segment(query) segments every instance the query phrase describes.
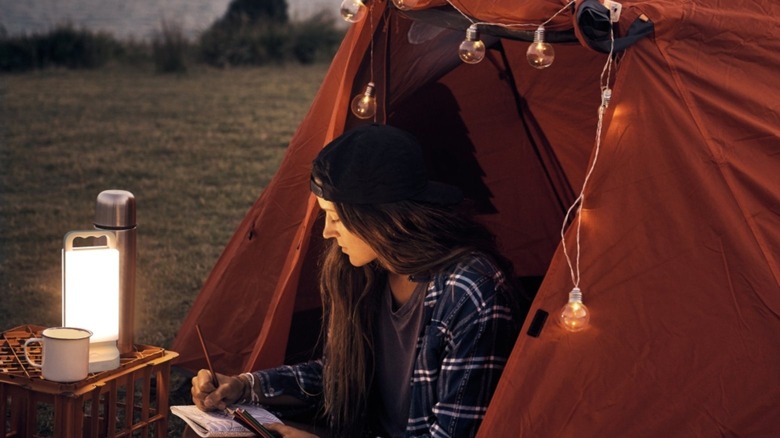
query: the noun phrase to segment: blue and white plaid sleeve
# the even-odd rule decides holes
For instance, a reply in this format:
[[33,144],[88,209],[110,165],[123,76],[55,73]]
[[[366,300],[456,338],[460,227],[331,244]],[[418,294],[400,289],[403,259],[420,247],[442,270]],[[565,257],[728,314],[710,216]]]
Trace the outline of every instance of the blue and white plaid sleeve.
[[314,402],[320,398],[322,394],[322,363],[320,359],[293,365],[286,365],[271,369],[254,372],[255,376],[259,378],[264,397],[274,397],[282,395],[289,395],[308,402]]

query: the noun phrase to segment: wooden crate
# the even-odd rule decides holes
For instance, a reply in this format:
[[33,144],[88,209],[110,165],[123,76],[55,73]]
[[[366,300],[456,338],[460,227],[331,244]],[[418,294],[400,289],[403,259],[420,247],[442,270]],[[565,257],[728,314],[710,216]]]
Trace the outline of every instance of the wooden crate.
[[[3,332],[0,348],[0,414],[3,421],[0,437],[41,437],[45,436],[66,437],[167,437],[170,381],[170,363],[178,354],[159,347],[136,345],[134,352],[121,356],[119,369],[89,374],[85,380],[72,383],[60,383],[44,380],[39,368],[31,367],[25,359],[22,347],[25,340],[32,337],[40,337],[43,326],[21,326]],[[29,351],[34,360],[40,363],[41,346],[37,343],[30,346]]]

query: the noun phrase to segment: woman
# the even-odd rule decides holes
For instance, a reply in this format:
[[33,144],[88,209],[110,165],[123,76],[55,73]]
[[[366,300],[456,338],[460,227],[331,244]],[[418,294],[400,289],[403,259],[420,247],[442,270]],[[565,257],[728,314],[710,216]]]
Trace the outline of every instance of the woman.
[[[372,124],[349,131],[326,146],[313,163],[311,187],[325,216],[323,237],[331,242],[323,258],[320,283],[324,307],[323,332],[327,334],[322,360],[230,377],[218,375],[220,386],[215,390],[205,369],[193,379],[193,401],[203,409],[219,409],[240,399],[274,406],[320,406],[332,436],[475,436],[516,337],[521,320],[510,280],[511,268],[496,250],[493,237],[484,227],[457,213],[453,207],[462,199],[459,189],[427,180],[420,146],[410,134],[389,126]],[[305,436],[288,426],[268,425],[284,436]]]

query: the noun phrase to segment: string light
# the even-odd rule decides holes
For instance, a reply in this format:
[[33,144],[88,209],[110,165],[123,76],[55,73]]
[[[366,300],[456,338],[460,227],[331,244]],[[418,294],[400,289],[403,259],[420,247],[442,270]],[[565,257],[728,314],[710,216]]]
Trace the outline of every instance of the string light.
[[[582,293],[579,287],[580,277],[580,237],[582,218],[582,207],[585,197],[585,189],[597,162],[600,150],[603,116],[612,98],[612,91],[609,87],[614,48],[614,33],[610,26],[610,51],[600,77],[601,103],[598,109],[598,119],[596,133],[595,148],[593,160],[584,179],[580,194],[566,213],[561,230],[562,247],[571,275],[574,286],[569,295],[569,300],[559,313],[558,318],[561,325],[568,331],[577,332],[589,327],[590,313],[587,307],[583,304]],[[574,267],[568,252],[565,237],[565,228],[572,211],[576,208],[578,213],[576,233],[576,253]]]
[[[600,80],[608,85],[601,85],[602,99],[599,108],[595,150],[591,165],[587,172],[579,195],[566,212],[561,230],[561,237],[563,252],[570,270],[572,281],[574,285],[568,295],[569,299],[558,314],[559,323],[568,331],[578,332],[588,328],[590,320],[590,312],[583,302],[581,289],[579,288],[580,276],[580,241],[582,218],[582,207],[585,197],[585,189],[597,162],[600,149],[603,116],[612,98],[612,90],[608,87],[613,59],[614,41],[613,29],[609,28],[611,44],[609,53]],[[446,2],[471,23],[466,32],[466,38],[459,47],[459,55],[465,63],[479,63],[485,56],[485,45],[479,38],[478,25],[486,25],[510,28],[533,26],[532,24],[522,23],[509,24],[477,22],[463,12],[449,0]],[[554,50],[550,44],[544,41],[545,25],[552,21],[555,17],[574,4],[576,0],[571,0],[552,16],[537,27],[534,33],[534,39],[526,54],[529,62],[534,68],[542,69],[551,65],[554,59]],[[375,85],[373,81],[373,36],[370,46],[371,81],[367,85],[364,92],[355,96],[351,103],[351,110],[356,117],[363,119],[375,117],[376,111]],[[359,0],[344,0],[341,7],[341,13],[345,20],[355,23],[366,17],[366,6]],[[576,253],[574,266],[568,251],[565,238],[566,225],[575,208],[577,212],[576,239]],[[417,0],[392,0],[395,7],[401,10],[407,10],[417,4]],[[373,35],[373,28],[369,34]]]
[[560,310],[559,319],[564,328],[572,332],[577,332],[587,328],[590,318],[590,314],[588,308],[582,303],[582,294],[579,288],[575,287],[569,294],[569,302]]
[[369,47],[369,70],[370,78],[363,92],[355,96],[352,100],[350,106],[351,112],[357,117],[361,119],[368,119],[373,118],[376,122],[376,112],[377,108],[376,93],[374,79],[374,38],[373,17],[374,9],[372,3],[368,10],[369,18],[369,34],[371,37]]
[[466,39],[460,44],[458,52],[462,61],[471,64],[479,63],[485,57],[485,44],[481,41],[478,29],[476,24],[471,24],[467,30],[466,35]]
[[[478,22],[472,19],[449,0],[446,2],[471,23],[467,31],[467,36],[460,46],[459,53],[463,61],[469,63],[478,63],[484,56],[485,47],[483,42],[479,40],[479,34],[477,26],[495,26],[510,29],[535,26],[536,30],[534,33],[534,42],[528,50],[527,57],[532,66],[541,69],[549,66],[554,59],[554,51],[551,44],[544,42],[544,26],[550,22],[557,16],[574,4],[574,0],[570,1],[548,19],[539,25],[527,23],[514,23],[510,24],[500,23]],[[469,54],[465,56],[462,54],[471,46],[474,51],[480,50],[476,47],[481,45],[482,55],[477,55],[477,59]],[[400,3],[406,7],[410,7],[412,1],[415,5],[418,0],[392,0],[400,10],[404,8],[397,5]]]
[[[580,241],[582,218],[582,207],[585,197],[585,189],[597,162],[600,149],[603,116],[612,98],[612,90],[608,87],[613,59],[614,43],[614,30],[610,26],[610,51],[601,76],[602,86],[602,99],[598,111],[598,119],[595,150],[591,165],[587,172],[579,195],[566,212],[561,230],[561,237],[563,252],[570,270],[573,286],[568,301],[558,314],[558,320],[565,329],[574,332],[584,330],[589,326],[590,312],[583,302],[581,289],[579,288],[580,276]],[[485,45],[479,38],[478,25],[498,26],[510,29],[535,25],[526,23],[516,23],[512,24],[477,22],[462,11],[449,0],[446,2],[471,23],[466,32],[466,38],[459,47],[459,55],[465,63],[477,63],[483,59],[485,54]],[[554,48],[544,40],[545,25],[549,23],[558,15],[574,4],[576,0],[571,0],[548,19],[536,27],[533,41],[526,54],[530,65],[538,69],[549,67],[554,60]],[[565,237],[566,224],[576,207],[577,221],[575,233],[576,241],[576,250],[575,263],[573,264],[567,248]],[[369,82],[364,93],[353,98],[353,113],[360,118],[361,108],[369,108],[370,98],[373,94],[373,82]],[[406,10],[416,4],[418,0],[392,0],[397,9]],[[370,114],[362,118],[370,118]],[[375,99],[373,106],[375,112]]]
[[343,0],[340,7],[340,13],[343,19],[350,23],[354,23],[358,22],[362,20],[366,17],[367,12],[367,8],[365,4],[360,0]]
[[534,33],[534,42],[527,48],[526,56],[528,61],[531,66],[537,69],[543,69],[548,67],[554,62],[554,50],[551,44],[545,42],[544,37],[545,30],[543,25],[540,25]]
[[357,117],[361,119],[368,119],[373,117],[376,113],[375,85],[373,82],[369,82],[366,87],[364,92],[355,96],[351,103],[351,112]]

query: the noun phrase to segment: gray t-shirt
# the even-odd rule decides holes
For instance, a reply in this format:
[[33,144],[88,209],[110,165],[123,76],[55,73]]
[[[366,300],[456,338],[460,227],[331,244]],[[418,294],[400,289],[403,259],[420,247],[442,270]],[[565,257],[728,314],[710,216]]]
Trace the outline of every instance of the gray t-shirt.
[[384,296],[381,301],[376,328],[376,378],[378,383],[379,397],[382,404],[379,419],[380,424],[386,437],[403,437],[409,415],[412,374],[416,357],[416,345],[420,330],[423,312],[423,300],[427,283],[418,283],[410,299],[399,308],[393,310],[393,300],[389,285],[385,289]]

